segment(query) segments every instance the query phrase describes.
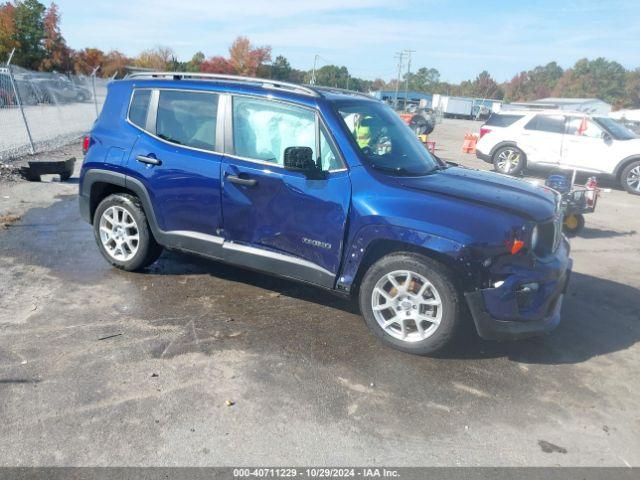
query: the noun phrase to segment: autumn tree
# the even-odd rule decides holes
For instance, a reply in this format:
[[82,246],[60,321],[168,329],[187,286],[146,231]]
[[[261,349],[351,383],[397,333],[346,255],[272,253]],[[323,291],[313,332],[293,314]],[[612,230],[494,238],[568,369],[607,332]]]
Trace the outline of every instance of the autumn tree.
[[235,70],[233,66],[228,59],[221,56],[214,56],[202,62],[200,66],[200,71],[208,73],[229,74],[236,74]]
[[203,52],[199,51],[193,55],[192,59],[186,63],[185,68],[186,72],[199,72],[202,64],[205,60],[205,56]]
[[98,67],[102,67],[105,60],[104,52],[102,50],[95,48],[84,48],[86,49],[76,51],[74,55],[74,69],[77,74],[89,75]]
[[254,47],[247,37],[239,36],[233,43],[229,49],[229,61],[233,68],[236,74],[244,76],[256,76],[258,68],[263,63],[271,61],[271,47],[266,46],[260,47]]
[[138,57],[135,59],[134,64],[139,67],[160,71],[173,70],[174,64],[177,62],[175,53],[171,47],[158,46],[154,48],[146,50],[140,53]]
[[33,69],[38,69],[46,54],[43,44],[43,40],[45,36],[44,25],[44,16],[46,9],[44,5],[36,0],[23,0],[15,3],[13,14],[15,29],[13,36],[18,46],[15,53],[14,59],[14,63],[23,67]]
[[15,10],[15,6],[8,2],[0,5],[0,62],[5,62],[8,58],[12,50],[19,47],[19,43],[16,37]]
[[551,95],[558,81],[562,76],[564,72],[562,68],[555,62],[551,62],[544,66],[538,66],[531,70],[521,72],[504,85],[505,95],[505,99],[511,101],[526,101],[540,99]]
[[121,52],[113,49],[103,56],[103,62],[99,71],[100,76],[107,78],[110,78],[114,76],[123,76],[126,72],[126,67],[131,63],[131,59],[129,58]]
[[67,45],[65,40],[62,35],[59,24],[60,18],[58,7],[55,3],[52,3],[43,18],[44,34],[43,44],[46,54],[38,68],[45,71],[55,70],[65,72],[71,71],[73,68],[72,51]]
[[599,98],[617,107],[624,104],[626,76],[626,71],[623,66],[614,61],[609,61],[601,57],[594,60],[580,59],[572,68],[565,71],[554,89],[553,96],[568,97],[592,97]]

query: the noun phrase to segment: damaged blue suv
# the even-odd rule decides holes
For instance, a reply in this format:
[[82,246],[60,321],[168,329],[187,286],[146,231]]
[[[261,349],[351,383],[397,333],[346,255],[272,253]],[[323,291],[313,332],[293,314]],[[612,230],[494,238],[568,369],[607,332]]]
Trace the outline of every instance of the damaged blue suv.
[[427,355],[447,345],[463,322],[473,320],[479,335],[487,339],[514,339],[550,331],[557,326],[571,268],[568,244],[561,231],[562,217],[556,192],[505,176],[448,165],[430,154],[397,115],[380,101],[352,92],[243,77],[172,72],[139,74],[110,83],[105,105],[89,136],[84,139],[85,158],[80,179],[80,212],[93,227],[99,251],[114,266],[129,271],[142,269],[157,260],[163,248],[193,253],[224,262],[293,279],[357,298],[366,325],[385,343],[404,352]]

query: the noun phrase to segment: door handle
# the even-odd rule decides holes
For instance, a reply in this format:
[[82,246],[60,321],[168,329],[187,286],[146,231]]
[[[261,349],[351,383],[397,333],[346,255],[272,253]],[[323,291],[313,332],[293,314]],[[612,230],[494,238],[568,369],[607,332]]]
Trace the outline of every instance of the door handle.
[[253,179],[248,179],[233,175],[227,175],[227,179],[232,183],[245,186],[254,186],[257,184],[257,180]]
[[161,165],[162,161],[156,158],[142,155],[137,155],[136,160],[142,163],[144,163],[152,165]]

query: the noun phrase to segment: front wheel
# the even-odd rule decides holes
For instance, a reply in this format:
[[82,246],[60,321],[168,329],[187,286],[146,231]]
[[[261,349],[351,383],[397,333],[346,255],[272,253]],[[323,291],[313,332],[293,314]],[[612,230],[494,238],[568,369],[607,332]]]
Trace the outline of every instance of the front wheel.
[[421,355],[431,354],[445,347],[453,338],[462,317],[461,296],[448,269],[441,264],[421,255],[410,253],[398,253],[385,256],[369,268],[363,279],[359,293],[360,308],[367,326],[383,343],[404,352]]
[[506,146],[498,149],[493,156],[493,160],[494,170],[499,173],[510,175],[517,175],[521,173],[525,165],[525,155],[523,151],[514,146]]
[[141,269],[155,262],[162,252],[162,248],[155,240],[148,224],[146,216],[140,202],[136,197],[126,194],[114,194],[105,198],[98,206],[95,212],[93,224],[96,241],[101,252],[107,261],[117,268],[128,271],[133,271]]
[[628,192],[632,194],[640,195],[640,161],[635,161],[637,162],[633,162],[623,169],[621,176],[621,184],[624,189]]

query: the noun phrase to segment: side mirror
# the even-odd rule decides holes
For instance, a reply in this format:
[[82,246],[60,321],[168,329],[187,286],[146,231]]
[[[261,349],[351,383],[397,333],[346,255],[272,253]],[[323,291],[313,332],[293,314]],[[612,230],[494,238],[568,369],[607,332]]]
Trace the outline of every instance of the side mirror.
[[612,142],[612,138],[610,134],[606,132],[603,132],[602,135],[602,139],[603,139],[606,144],[607,142],[607,144]]
[[323,178],[323,171],[317,166],[313,159],[313,151],[310,147],[302,146],[285,147],[284,154],[284,166],[286,170],[304,173],[308,178]]

